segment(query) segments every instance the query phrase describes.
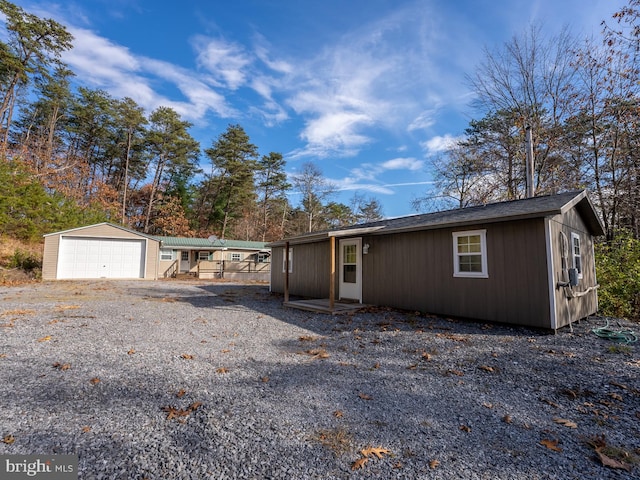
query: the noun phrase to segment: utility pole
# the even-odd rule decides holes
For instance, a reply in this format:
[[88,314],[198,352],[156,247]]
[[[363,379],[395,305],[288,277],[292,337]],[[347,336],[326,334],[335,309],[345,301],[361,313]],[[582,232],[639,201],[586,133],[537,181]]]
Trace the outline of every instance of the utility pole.
[[532,132],[531,127],[528,123],[525,127],[526,153],[526,198],[531,198],[535,196],[534,191],[534,160],[533,149]]

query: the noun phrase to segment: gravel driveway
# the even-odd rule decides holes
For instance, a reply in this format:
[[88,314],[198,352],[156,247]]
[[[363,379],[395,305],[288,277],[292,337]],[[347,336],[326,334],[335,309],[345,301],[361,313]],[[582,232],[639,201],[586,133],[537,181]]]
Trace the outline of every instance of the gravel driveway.
[[270,295],[266,287],[190,281],[98,281],[45,283],[0,288],[0,438],[0,454],[78,454],[81,479],[333,479],[576,479],[633,478],[640,470],[640,359],[636,346],[621,345],[596,337],[590,330],[605,323],[596,317],[554,334],[529,329],[460,321],[377,308],[349,315],[331,316],[282,308],[281,297]]

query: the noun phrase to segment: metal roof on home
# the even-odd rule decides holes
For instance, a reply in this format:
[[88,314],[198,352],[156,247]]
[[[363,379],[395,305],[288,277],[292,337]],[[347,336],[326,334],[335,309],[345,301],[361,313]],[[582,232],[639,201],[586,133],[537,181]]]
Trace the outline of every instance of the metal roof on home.
[[315,232],[268,244],[268,246],[277,246],[282,245],[287,241],[294,243],[303,243],[315,241],[333,236],[337,237],[361,234],[385,234],[393,232],[453,227],[485,223],[503,222],[513,220],[542,217],[564,213],[571,208],[576,207],[592,234],[596,236],[605,234],[602,225],[585,190],[495,203],[437,212],[388,219],[322,232]]
[[226,240],[218,239],[212,242],[207,239],[199,238],[171,237],[160,236],[154,237],[161,242],[161,248],[186,248],[194,250],[200,249],[204,250],[219,249],[224,248],[244,250],[261,250],[266,248],[266,243],[262,242],[231,240]]

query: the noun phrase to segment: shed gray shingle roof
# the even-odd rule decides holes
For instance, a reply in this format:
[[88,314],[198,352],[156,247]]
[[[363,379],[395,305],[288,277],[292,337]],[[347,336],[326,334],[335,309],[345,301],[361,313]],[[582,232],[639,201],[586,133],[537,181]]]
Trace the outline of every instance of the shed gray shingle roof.
[[[593,235],[598,236],[604,234],[602,225],[585,191],[574,191],[559,194],[502,202],[430,213],[407,216],[383,220],[322,232],[315,232],[288,239],[297,243],[309,241],[330,236],[339,236],[348,235],[350,230],[376,231],[378,233],[389,233],[406,230],[416,230],[498,222],[510,220],[543,217],[562,213],[575,206]],[[274,246],[284,241],[269,244]]]

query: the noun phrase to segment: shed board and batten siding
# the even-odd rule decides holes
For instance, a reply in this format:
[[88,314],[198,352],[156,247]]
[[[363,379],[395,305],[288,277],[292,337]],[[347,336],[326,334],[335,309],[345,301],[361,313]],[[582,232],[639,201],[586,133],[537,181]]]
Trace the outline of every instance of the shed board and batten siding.
[[[546,280],[547,274],[544,241],[544,224],[541,218],[507,223],[480,224],[461,228],[450,228],[366,237],[362,240],[370,245],[369,254],[363,257],[363,302],[437,314],[549,328],[549,300]],[[488,278],[469,278],[453,277],[453,232],[486,230]]]
[[60,244],[62,238],[92,239],[96,240],[103,239],[122,239],[137,240],[142,242],[144,265],[143,278],[148,279],[156,279],[158,271],[158,262],[159,246],[158,242],[146,236],[136,234],[136,233],[107,224],[92,225],[94,226],[85,227],[47,235],[44,238],[43,264],[42,275],[43,280],[53,280],[58,279]]
[[[447,228],[378,235],[362,235],[362,242],[369,244],[369,253],[362,256],[363,284],[363,303],[468,318],[550,328],[550,308],[547,284],[547,262],[545,246],[544,220],[539,218],[509,222],[471,225],[460,228]],[[329,240],[312,243],[293,244],[293,270],[289,279],[289,294],[305,297],[327,298],[329,290]],[[486,229],[488,278],[460,278],[453,275],[453,233]],[[284,292],[283,268],[273,269],[271,289],[276,292]],[[281,265],[284,248],[273,248],[273,266]]]
[[593,238],[581,217],[574,208],[561,215],[556,215],[549,218],[549,231],[553,268],[553,298],[557,323],[556,329],[567,325],[571,322],[581,319],[593,314],[597,311],[597,290],[593,290],[584,296],[577,298],[568,298],[566,288],[557,286],[558,282],[568,281],[566,274],[562,270],[562,238],[561,231],[567,237],[569,244],[569,267],[572,267],[571,252],[571,232],[579,235],[581,245],[582,277],[579,281],[579,285],[573,288],[575,292],[582,292],[597,284],[595,265],[594,246]]
[[[292,260],[292,271],[289,275],[289,294],[305,297],[327,298],[329,294],[330,264],[330,245],[328,239],[320,242],[301,244],[297,244],[290,247],[293,251]],[[271,279],[271,291],[284,293],[284,278],[283,267],[284,247],[279,248],[272,248]]]

